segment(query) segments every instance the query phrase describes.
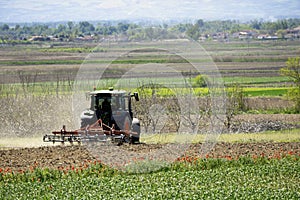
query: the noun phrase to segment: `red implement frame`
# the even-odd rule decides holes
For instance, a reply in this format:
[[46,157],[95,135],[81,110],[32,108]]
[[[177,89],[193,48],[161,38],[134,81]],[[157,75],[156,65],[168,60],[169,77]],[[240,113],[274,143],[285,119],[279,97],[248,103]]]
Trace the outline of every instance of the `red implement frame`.
[[113,142],[117,142],[118,144],[122,144],[123,142],[127,142],[131,143],[133,137],[138,137],[138,133],[130,131],[131,130],[115,130],[114,125],[111,127],[103,123],[101,119],[98,119],[94,124],[86,126],[85,128],[81,128],[73,131],[67,131],[65,125],[63,125],[63,128],[59,131],[54,131],[53,130],[52,135],[46,135],[43,137],[43,141],[46,142],[54,142],[52,143],[59,142],[63,143],[65,142],[69,142],[71,143],[76,142],[80,143],[84,141],[91,141],[108,142],[106,141],[110,140]]

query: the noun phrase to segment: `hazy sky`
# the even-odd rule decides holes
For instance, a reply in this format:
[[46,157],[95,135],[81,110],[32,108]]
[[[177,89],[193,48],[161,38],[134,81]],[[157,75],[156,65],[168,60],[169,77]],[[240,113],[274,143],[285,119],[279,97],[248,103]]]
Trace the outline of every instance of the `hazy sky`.
[[225,19],[230,19],[247,20],[263,18],[267,20],[273,20],[279,17],[300,17],[300,0],[254,0],[250,1],[238,0],[50,0],[46,1],[42,0],[10,0],[6,1],[0,1],[0,22],[38,22],[61,21],[105,20],[116,20],[139,19],[148,18],[163,21],[173,19],[202,19],[206,20]]

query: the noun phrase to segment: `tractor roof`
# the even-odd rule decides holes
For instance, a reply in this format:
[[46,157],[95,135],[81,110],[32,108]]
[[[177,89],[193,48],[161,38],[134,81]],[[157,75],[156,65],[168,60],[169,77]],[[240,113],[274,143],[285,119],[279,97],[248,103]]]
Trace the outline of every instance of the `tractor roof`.
[[126,91],[122,90],[95,90],[89,93],[90,95],[105,94],[126,94]]

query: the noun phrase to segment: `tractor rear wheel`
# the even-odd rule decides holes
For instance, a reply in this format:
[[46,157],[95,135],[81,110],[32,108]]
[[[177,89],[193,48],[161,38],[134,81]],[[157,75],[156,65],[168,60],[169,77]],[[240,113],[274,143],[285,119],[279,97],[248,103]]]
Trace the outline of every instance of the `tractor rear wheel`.
[[131,139],[130,143],[139,143],[140,141],[139,142],[140,136],[140,132],[141,132],[139,120],[137,118],[133,118],[132,125],[132,131],[137,133],[138,136],[132,136]]

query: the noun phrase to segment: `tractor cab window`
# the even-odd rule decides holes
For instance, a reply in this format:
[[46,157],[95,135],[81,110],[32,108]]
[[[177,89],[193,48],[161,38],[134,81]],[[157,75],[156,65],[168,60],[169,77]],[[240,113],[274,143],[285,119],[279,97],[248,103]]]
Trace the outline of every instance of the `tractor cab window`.
[[111,112],[111,98],[107,97],[105,97],[101,99],[101,103],[102,101],[101,105],[101,109],[105,112]]
[[128,111],[129,109],[129,98],[123,98],[124,104],[124,110]]
[[118,100],[119,104],[119,110],[126,110],[125,105],[125,99],[123,95],[120,95]]
[[118,111],[124,110],[128,110],[128,98],[126,98],[122,95],[124,94],[99,94],[91,97],[91,108],[96,111],[96,110],[100,110],[105,112]]
[[105,111],[103,112],[110,112],[111,110],[112,97],[109,95],[103,95],[99,96],[96,96],[95,99],[95,107],[96,111],[98,109]]
[[91,95],[91,109],[96,110],[101,109],[105,108],[103,109],[109,109],[107,108],[111,106],[111,103],[112,99],[110,95],[100,95],[102,96],[97,95],[93,95],[92,97]]

